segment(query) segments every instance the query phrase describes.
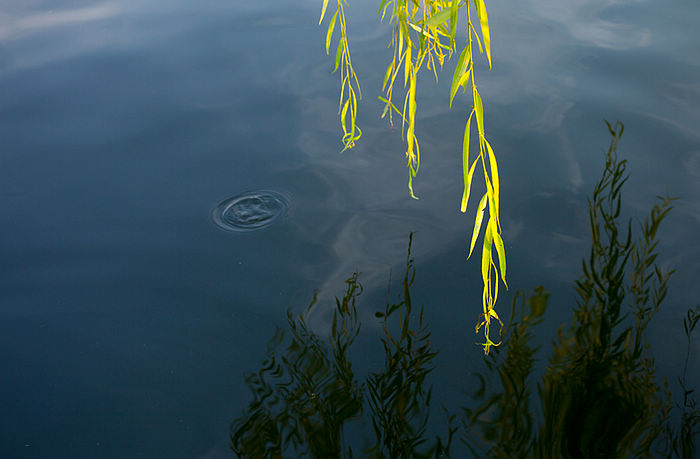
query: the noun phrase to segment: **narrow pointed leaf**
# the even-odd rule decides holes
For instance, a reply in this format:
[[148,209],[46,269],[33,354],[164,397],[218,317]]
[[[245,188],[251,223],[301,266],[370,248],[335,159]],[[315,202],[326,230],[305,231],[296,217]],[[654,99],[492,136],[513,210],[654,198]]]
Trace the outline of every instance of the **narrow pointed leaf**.
[[482,253],[482,263],[481,267],[482,271],[482,279],[485,286],[487,286],[489,282],[489,271],[492,260],[491,255],[493,243],[491,227],[494,225],[492,217],[488,219],[487,228],[485,232]]
[[449,35],[451,44],[454,44],[456,33],[457,18],[458,12],[460,5],[461,0],[453,0],[450,9],[450,28]]
[[424,27],[434,28],[440,25],[445,23],[450,17],[451,13],[451,9],[445,8],[426,20],[424,24]]
[[326,10],[328,5],[328,0],[323,0],[321,15],[320,17],[319,24],[320,25],[325,15]]
[[493,188],[494,196],[494,201],[496,213],[496,217],[498,218],[500,189],[499,180],[498,169],[496,160],[495,155],[489,142],[484,139],[488,152],[491,176],[491,183]]
[[491,230],[494,243],[498,255],[499,263],[499,270],[501,274],[501,277],[507,288],[507,284],[505,279],[506,273],[506,259],[504,246],[502,238],[498,232],[497,224],[491,225]]
[[475,4],[476,4],[477,13],[480,20],[482,33],[484,44],[489,62],[489,65],[491,69],[490,35],[488,21],[487,12],[484,0],[476,0]]
[[394,63],[392,60],[392,62],[387,68],[384,78],[382,87],[382,91],[384,91],[386,87],[386,85],[391,75],[391,73],[394,67]]
[[326,50],[327,56],[329,53],[329,49],[334,28],[336,19],[338,14],[338,10],[333,16],[329,24],[326,40]]
[[459,81],[461,77],[465,72],[468,66],[471,61],[471,53],[470,46],[466,46],[459,57],[453,78],[450,93],[450,108],[451,106],[452,100],[457,89]]
[[478,92],[475,87],[473,92],[474,104],[474,108],[476,116],[478,131],[481,140],[484,136],[484,130],[483,111],[483,107],[481,99]]
[[335,63],[335,67],[333,71],[334,73],[338,69],[342,53],[344,41],[345,37],[341,37],[338,44],[336,54]]
[[464,188],[463,196],[461,204],[461,212],[465,214],[466,210],[470,192],[471,182],[476,163],[476,160],[469,170],[469,144],[470,132],[471,118],[474,112],[472,111],[469,116],[466,125],[464,135],[462,157],[463,166]]
[[341,113],[341,121],[343,129],[345,134],[347,134],[346,121],[346,116],[349,105],[350,99],[346,100],[343,106]]
[[486,204],[487,195],[484,194],[477,208],[477,210],[473,232],[470,247],[468,258],[470,257],[476,242],[479,233],[483,218],[485,208]]

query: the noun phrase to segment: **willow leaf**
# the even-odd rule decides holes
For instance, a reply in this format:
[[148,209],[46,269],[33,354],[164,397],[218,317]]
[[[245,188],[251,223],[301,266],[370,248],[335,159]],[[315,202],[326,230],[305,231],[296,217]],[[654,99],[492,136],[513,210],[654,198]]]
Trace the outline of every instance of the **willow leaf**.
[[474,112],[473,109],[468,118],[465,129],[464,135],[462,156],[464,183],[464,190],[461,205],[461,212],[465,214],[470,193],[471,183],[472,178],[475,167],[477,161],[476,160],[470,169],[469,166],[469,148],[470,128],[471,118]]
[[326,10],[328,5],[328,0],[323,0],[321,15],[320,17],[319,24],[320,25],[325,15]]
[[457,16],[458,13],[460,0],[452,0],[450,11],[450,33],[449,31],[450,42],[453,46],[456,34]]
[[386,87],[386,85],[388,81],[392,71],[394,67],[394,61],[392,61],[392,62],[387,68],[384,78],[383,82],[382,91],[384,91]]
[[484,44],[489,62],[489,66],[491,67],[490,36],[488,21],[487,12],[484,0],[475,0],[476,7],[478,16],[479,16]]
[[336,53],[335,62],[335,67],[333,71],[333,72],[337,71],[337,70],[339,66],[343,48],[345,37],[341,37],[338,44]]
[[503,241],[501,236],[498,232],[498,228],[497,224],[490,225],[493,240],[495,245],[498,256],[499,262],[499,268],[501,275],[502,279],[507,288],[507,284],[505,279],[506,275],[506,259],[504,246]]
[[471,61],[471,52],[470,47],[471,46],[467,45],[462,52],[457,63],[457,66],[454,73],[450,93],[450,106],[451,108],[452,101],[459,85],[460,78],[466,71],[467,67]]
[[425,27],[434,28],[440,25],[445,23],[450,17],[451,13],[451,9],[446,8],[441,10],[436,14],[427,19],[424,24]]
[[475,167],[478,161],[476,158],[468,172],[464,171],[466,173],[465,180],[464,191],[461,206],[461,212],[465,213],[467,208],[473,174],[475,170]]
[[347,134],[346,121],[346,116],[349,105],[350,99],[348,98],[345,102],[342,109],[341,114],[341,121],[343,129],[345,134]]
[[404,88],[407,85],[410,73],[410,70],[413,64],[412,65],[411,56],[411,46],[407,46],[406,51],[406,55],[404,65],[405,72],[404,73],[405,80],[404,84]]
[[327,56],[329,53],[329,49],[334,28],[336,19],[338,15],[338,11],[336,11],[336,12],[333,16],[329,24],[326,40],[326,50]]
[[473,232],[471,241],[469,254],[467,258],[469,259],[475,245],[479,233],[483,218],[486,204],[487,194],[484,194],[479,203],[477,210]]
[[490,266],[492,262],[492,258],[491,256],[493,244],[493,232],[490,227],[494,226],[494,221],[490,216],[487,226],[487,230],[485,231],[482,254],[482,279],[485,286],[489,285],[489,274]]
[[495,215],[498,220],[499,210],[499,200],[500,190],[498,168],[495,155],[489,142],[485,139],[484,139],[488,152],[491,176],[491,183],[493,188],[495,209],[496,212]]
[[474,108],[476,115],[477,124],[480,141],[484,136],[483,108],[482,102],[479,94],[476,88],[473,88]]

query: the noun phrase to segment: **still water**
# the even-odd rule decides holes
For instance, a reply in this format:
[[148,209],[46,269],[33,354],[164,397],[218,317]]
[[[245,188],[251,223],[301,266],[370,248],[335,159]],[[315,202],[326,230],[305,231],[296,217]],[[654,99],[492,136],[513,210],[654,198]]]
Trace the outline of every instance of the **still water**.
[[[473,217],[461,215],[461,137],[470,99],[459,95],[451,110],[447,101],[454,63],[447,63],[438,85],[427,72],[419,83],[417,132],[424,158],[414,188],[420,200],[409,199],[402,137],[379,118],[381,81],[389,58],[389,25],[379,25],[374,0],[352,0],[347,7],[352,56],[364,93],[357,122],[365,133],[355,149],[339,156],[341,132],[336,114],[339,82],[324,51],[325,27],[317,27],[321,1],[170,0],[0,2],[0,401],[0,457],[229,457],[229,426],[251,400],[243,375],[258,369],[275,326],[284,324],[286,310],[302,311],[317,290],[319,303],[308,320],[320,334],[328,330],[333,296],[342,295],[345,279],[358,270],[364,289],[357,311],[364,324],[355,368],[365,372],[383,359],[373,340],[382,334],[374,313],[383,308],[390,272],[394,283],[401,277],[410,231],[417,268],[412,301],[423,305],[438,356],[432,376],[438,400],[453,408],[462,404],[471,372],[483,369],[483,354],[472,331],[480,309],[481,284],[477,262],[464,260]],[[485,59],[476,62],[488,134],[500,161],[503,236],[508,254],[509,291],[499,299],[505,311],[514,292],[544,285],[551,293],[550,306],[534,340],[547,346],[576,303],[572,284],[589,249],[587,198],[600,175],[609,138],[603,119],[624,121],[626,127],[620,148],[631,176],[624,192],[624,216],[640,221],[661,193],[680,197],[660,231],[660,264],[676,270],[666,302],[649,329],[658,376],[677,380],[685,354],[682,316],[698,302],[700,211],[700,2],[681,0],[663,3],[640,0],[488,2],[494,64],[490,73]],[[690,383],[698,387],[698,339],[690,359]]]

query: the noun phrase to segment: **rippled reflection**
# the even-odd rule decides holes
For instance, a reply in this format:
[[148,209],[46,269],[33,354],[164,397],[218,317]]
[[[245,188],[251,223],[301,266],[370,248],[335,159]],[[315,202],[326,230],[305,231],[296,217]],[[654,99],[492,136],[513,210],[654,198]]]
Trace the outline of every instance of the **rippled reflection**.
[[212,214],[213,221],[222,229],[230,231],[253,231],[269,226],[286,213],[289,205],[286,196],[279,192],[267,190],[250,192],[230,198],[220,203],[214,210]]

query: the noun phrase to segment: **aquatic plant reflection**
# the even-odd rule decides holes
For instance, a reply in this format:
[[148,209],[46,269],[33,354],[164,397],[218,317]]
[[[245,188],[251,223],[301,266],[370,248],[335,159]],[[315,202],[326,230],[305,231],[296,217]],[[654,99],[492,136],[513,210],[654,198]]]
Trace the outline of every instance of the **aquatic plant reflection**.
[[259,372],[245,378],[254,396],[246,412],[231,425],[231,448],[241,457],[282,457],[283,453],[315,458],[354,457],[358,448],[345,444],[343,432],[347,422],[368,412],[377,441],[363,451],[361,456],[386,457],[432,457],[448,452],[452,431],[448,433],[446,442],[439,437],[432,441],[427,438],[431,389],[425,379],[433,369],[432,362],[437,353],[430,346],[429,333],[423,323],[421,311],[416,325],[409,290],[415,277],[410,238],[402,292],[397,303],[389,304],[375,315],[382,319],[385,336],[382,340],[385,356],[384,368],[369,375],[364,383],[359,383],[354,374],[347,352],[361,329],[357,314],[356,302],[363,289],[357,272],[346,280],[346,290],[343,298],[336,298],[330,336],[325,341],[307,327],[306,316],[316,304],[316,295],[304,313],[295,318],[289,312],[287,320],[292,339],[285,341],[285,331],[278,328],[268,345],[268,355]]
[[[672,421],[673,406],[669,382],[660,387],[655,376],[655,365],[646,336],[647,328],[666,296],[671,272],[657,265],[657,230],[671,209],[672,198],[660,198],[634,238],[631,223],[620,223],[621,191],[626,179],[626,161],[617,158],[617,148],[624,126],[608,126],[612,137],[602,176],[588,202],[592,243],[589,257],[582,261],[582,277],[575,282],[578,299],[571,323],[560,328],[547,366],[534,386],[536,353],[540,350],[531,342],[548,306],[549,294],[543,287],[514,295],[509,321],[504,329],[503,344],[485,358],[486,369],[478,375],[471,402],[461,410],[461,429],[457,425],[457,414],[445,410],[446,426],[442,435],[435,435],[430,422],[432,395],[430,376],[437,351],[431,347],[428,327],[423,323],[423,309],[413,307],[410,290],[415,278],[410,239],[400,298],[374,315],[382,321],[384,366],[361,382],[355,376],[347,353],[360,331],[356,302],[363,289],[355,272],[346,282],[345,295],[336,301],[330,336],[324,340],[307,327],[304,313],[295,318],[288,313],[289,341],[279,327],[269,344],[268,355],[259,372],[246,377],[255,399],[231,427],[231,448],[241,457],[280,457],[291,454],[295,457],[449,457],[458,447],[453,441],[456,433],[473,456],[502,458],[525,457],[695,457],[695,439],[700,428],[700,410],[686,381],[692,334],[700,318],[700,306],[688,311],[682,325],[688,342],[683,373],[678,379],[683,401],[676,404],[681,419],[678,429]],[[351,419],[372,427],[373,439],[362,446],[345,439],[344,431]],[[306,313],[316,305],[315,296]]]
[[[640,228],[641,235],[633,241],[631,223],[624,225],[619,221],[621,205],[621,189],[626,180],[626,161],[617,159],[617,146],[623,131],[623,126],[620,122],[614,127],[608,124],[612,139],[606,158],[605,169],[588,203],[592,242],[590,256],[582,262],[583,275],[576,283],[578,301],[571,324],[560,329],[547,367],[537,387],[541,416],[535,417],[530,406],[532,400],[529,379],[536,350],[531,344],[532,328],[539,323],[549,297],[541,287],[522,300],[518,309],[515,302],[504,341],[504,348],[488,361],[489,373],[478,376],[482,386],[474,395],[481,403],[475,408],[465,408],[465,441],[475,454],[498,457],[648,457],[654,454],[692,458],[694,449],[693,432],[697,430],[699,412],[685,385],[685,370],[681,383],[685,394],[683,426],[679,437],[670,425],[671,401],[668,386],[662,391],[655,379],[654,361],[645,336],[647,327],[666,296],[671,271],[666,271],[656,264],[657,230],[671,208],[672,198],[660,198]],[[689,342],[694,325],[690,312],[684,329]],[[540,425],[533,429],[537,418]]]

